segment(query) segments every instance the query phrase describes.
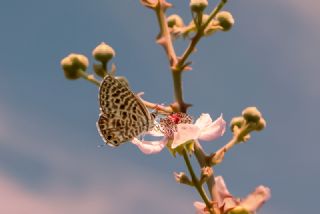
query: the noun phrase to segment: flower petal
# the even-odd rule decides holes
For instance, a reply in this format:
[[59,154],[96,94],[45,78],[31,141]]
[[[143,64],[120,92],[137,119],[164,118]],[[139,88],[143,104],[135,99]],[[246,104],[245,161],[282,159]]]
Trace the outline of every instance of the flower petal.
[[196,214],[206,214],[209,212],[205,211],[206,206],[205,203],[196,201],[197,202],[193,202],[195,203],[193,204],[196,209]]
[[240,206],[244,208],[250,212],[256,212],[266,201],[270,199],[271,195],[270,190],[269,188],[261,185],[256,188],[255,191],[248,195],[246,198],[241,201]]
[[207,113],[202,113],[200,117],[196,120],[195,125],[199,127],[199,129],[202,129],[208,126],[212,123],[212,120],[209,114]]
[[223,205],[224,203],[224,199],[228,197],[233,197],[227,188],[227,187],[222,176],[219,176],[215,177],[215,187],[218,195],[215,196],[218,198],[216,198],[219,207]]
[[159,129],[153,128],[153,129],[147,132],[147,134],[157,137],[163,137],[164,135]]
[[188,141],[193,139],[197,139],[199,135],[199,131],[200,131],[198,127],[192,124],[177,124],[177,130],[178,131],[174,132],[174,138],[173,142],[171,146],[172,148],[173,149],[179,146]]
[[[220,137],[224,134],[226,126],[226,123],[221,115],[220,117],[215,120],[215,121],[208,125],[207,121],[205,126],[201,126],[199,137],[200,140],[209,141],[215,140],[216,139]],[[203,125],[205,123],[201,124]]]
[[167,138],[163,138],[162,140],[158,141],[141,141],[136,138],[134,138],[131,142],[135,145],[145,154],[153,154],[158,153],[164,148],[167,143]]

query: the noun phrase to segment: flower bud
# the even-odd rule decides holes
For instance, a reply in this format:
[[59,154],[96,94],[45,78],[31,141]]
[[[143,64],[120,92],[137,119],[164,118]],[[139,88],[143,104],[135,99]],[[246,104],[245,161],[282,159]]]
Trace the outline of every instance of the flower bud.
[[252,122],[257,123],[260,119],[262,116],[258,109],[255,107],[248,107],[242,111],[242,115],[247,122]]
[[86,56],[80,54],[76,54],[72,53],[73,54],[70,54],[66,57],[61,60],[61,64],[62,68],[64,71],[65,77],[72,80],[76,79],[80,77],[80,71],[84,71],[87,69],[89,62]]
[[97,46],[93,51],[92,54],[94,58],[98,61],[103,62],[101,63],[106,63],[115,56],[115,52],[112,47],[103,42]]
[[231,122],[230,123],[230,127],[232,132],[234,131],[234,127],[236,127],[241,128],[245,123],[245,122],[244,118],[240,116],[241,117],[236,117],[232,118]]
[[261,117],[257,124],[257,125],[255,129],[256,131],[260,131],[264,129],[266,127],[266,123],[265,119]]
[[223,31],[229,31],[232,27],[234,25],[234,21],[233,17],[231,13],[226,11],[222,11],[220,12],[216,15],[216,19],[219,23],[219,24],[223,29]]
[[174,14],[170,15],[167,19],[167,25],[171,28],[175,26],[176,27],[183,27],[184,25],[183,19],[178,15],[177,14]]
[[185,173],[181,172],[179,173],[174,173],[175,179],[178,183],[184,184],[188,185],[193,186],[193,183],[192,182]]
[[193,12],[202,12],[208,5],[208,1],[206,0],[190,0],[190,7]]

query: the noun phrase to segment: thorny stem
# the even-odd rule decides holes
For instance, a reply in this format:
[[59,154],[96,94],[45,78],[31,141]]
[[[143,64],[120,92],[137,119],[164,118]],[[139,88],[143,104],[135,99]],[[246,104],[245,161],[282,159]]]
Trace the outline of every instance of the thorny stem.
[[160,33],[157,42],[164,47],[167,56],[170,63],[171,68],[172,72],[174,89],[174,94],[175,100],[178,106],[177,105],[177,110],[182,112],[186,112],[187,108],[188,105],[184,102],[183,98],[182,81],[181,75],[182,71],[182,69],[178,70],[175,69],[178,61],[177,56],[175,52],[170,33],[169,29],[167,25],[165,11],[159,6],[155,9],[160,28]]
[[171,66],[177,63],[177,57],[174,48],[169,30],[166,19],[165,11],[164,10],[159,3],[158,6],[155,10],[160,28],[160,33],[157,42],[164,47],[165,50],[167,54],[167,56]]
[[[243,137],[249,133],[252,129],[250,126],[250,124],[247,124],[247,125],[243,127],[239,130],[236,133],[234,130],[234,134],[231,140],[225,145],[216,152],[215,151],[215,156],[220,157],[218,156],[222,156],[222,158],[227,151],[228,151],[235,145],[242,141]],[[218,193],[214,186],[213,187],[211,190],[211,195],[212,193],[213,198],[217,198],[218,197]]]
[[[206,22],[201,25],[185,51],[182,56],[178,59],[174,49],[169,30],[166,21],[165,11],[161,8],[159,3],[155,11],[156,11],[157,17],[159,23],[160,29],[160,34],[157,42],[164,47],[171,66],[174,87],[174,91],[175,101],[177,105],[177,110],[183,112],[187,112],[188,105],[184,101],[183,97],[182,78],[182,73],[185,69],[187,60],[190,55],[194,50],[197,44],[203,36],[206,28],[211,21],[223,7],[227,2],[227,0],[221,0],[219,4],[214,8]],[[191,165],[188,155],[184,149],[183,156],[196,188],[209,209],[211,214],[212,213],[211,209],[212,207],[203,189],[203,188],[195,174]],[[203,159],[205,156],[204,152],[200,148],[196,149],[196,156],[199,163],[201,167],[205,166],[205,163]],[[209,188],[211,197],[214,198],[215,191],[213,187],[214,185],[214,179],[213,174],[207,181],[208,190]]]
[[227,0],[221,0],[220,2],[214,9],[210,14],[206,22],[202,24],[196,34],[191,41],[191,42],[188,47],[183,54],[180,59],[177,65],[176,66],[176,70],[179,70],[183,68],[183,66],[187,59],[193,51],[195,47],[199,41],[202,37],[206,28],[211,21],[223,7],[227,2]]
[[186,112],[189,105],[185,103],[183,97],[183,91],[181,78],[182,72],[185,68],[186,61],[192,52],[194,51],[195,47],[204,34],[204,31],[210,22],[222,8],[227,2],[227,0],[221,0],[214,10],[210,13],[208,20],[204,23],[201,26],[182,56],[178,59],[174,49],[168,26],[167,25],[165,12],[159,3],[157,8],[155,9],[160,28],[160,34],[158,38],[157,42],[164,47],[165,50],[170,63],[172,72],[174,88],[174,93],[175,99],[177,106],[177,110],[182,112]]
[[180,111],[186,113],[187,109],[187,105],[184,101],[183,96],[182,77],[182,71],[173,71],[172,73],[174,89],[174,93],[176,102],[178,105],[179,112]]
[[[195,155],[197,160],[199,164],[202,168],[207,166],[206,159],[206,155],[202,148],[196,144],[194,145],[195,151]],[[214,175],[213,175],[209,177],[206,183],[212,200],[214,199],[214,185],[215,184]]]
[[251,124],[246,124],[246,125],[242,127],[236,131],[234,131],[234,133],[233,137],[226,145],[219,149],[216,153],[216,155],[221,155],[219,154],[225,153],[231,149],[235,144],[240,143],[247,134],[253,130]]
[[182,151],[184,160],[187,166],[189,172],[191,176],[192,181],[194,185],[201,197],[205,203],[208,209],[211,214],[214,214],[214,211],[212,211],[212,205],[209,200],[207,195],[202,186],[194,171],[189,159],[189,157],[186,151],[186,149],[185,149]]
[[[182,96],[182,84],[176,83],[175,82],[179,80],[180,81],[181,81],[181,74],[184,67],[184,65],[186,61],[195,48],[198,42],[199,42],[203,35],[206,28],[211,21],[223,7],[227,2],[227,0],[221,0],[220,2],[213,10],[210,14],[209,17],[205,23],[203,23],[191,41],[188,47],[180,58],[178,63],[176,66],[175,70],[180,72],[173,72],[173,74],[175,90],[176,97]],[[195,155],[200,166],[202,167],[206,166],[204,159],[205,155],[204,151],[200,148],[196,146],[195,147]],[[211,196],[212,200],[217,197],[213,197],[216,195],[216,191],[214,187],[215,185],[214,175],[211,175],[207,181],[207,186]],[[177,77],[175,76],[179,76],[179,79]],[[178,99],[177,102],[179,103]],[[176,88],[177,85],[177,90]]]

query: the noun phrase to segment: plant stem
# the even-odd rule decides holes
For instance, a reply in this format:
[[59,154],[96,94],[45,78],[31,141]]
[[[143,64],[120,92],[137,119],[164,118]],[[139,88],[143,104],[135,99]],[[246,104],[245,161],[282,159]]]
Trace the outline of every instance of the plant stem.
[[[221,0],[220,2],[213,10],[210,14],[208,20],[204,23],[201,26],[198,30],[196,34],[193,38],[189,44],[189,45],[183,54],[176,63],[172,64],[172,68],[175,96],[176,101],[178,105],[178,109],[182,112],[186,112],[188,105],[184,102],[183,98],[183,94],[181,78],[182,71],[184,70],[186,61],[190,55],[194,50],[197,44],[203,36],[206,28],[210,22],[223,7],[227,2],[227,0]],[[172,42],[168,44],[172,44]]]
[[[195,155],[197,160],[199,164],[202,168],[208,166],[206,162],[206,155],[204,151],[203,151],[201,147],[200,147],[195,144],[194,146],[195,150]],[[214,190],[215,186],[214,174],[210,176],[206,183],[212,200],[214,200]]]
[[171,106],[165,106],[150,102],[145,100],[140,97],[142,96],[139,96],[140,99],[144,104],[147,108],[153,109],[159,111],[160,113],[164,113],[169,114],[173,112],[173,110]]
[[184,102],[183,95],[182,78],[182,71],[172,71],[173,82],[174,90],[174,94],[175,100],[178,105],[179,112],[180,111],[186,113],[186,104]]
[[227,2],[227,0],[221,0],[220,2],[213,10],[210,14],[206,22],[202,24],[196,34],[191,41],[191,42],[188,47],[180,58],[180,59],[175,69],[178,70],[184,69],[183,68],[184,64],[189,56],[193,51],[195,47],[201,38],[203,37],[204,31],[208,25],[211,21],[223,7]]
[[162,9],[160,5],[155,9],[156,13],[158,22],[160,27],[160,33],[158,38],[157,41],[159,45],[163,46],[169,61],[172,73],[173,78],[174,92],[174,97],[176,105],[177,105],[175,110],[178,111],[182,112],[186,112],[187,108],[188,105],[184,102],[183,98],[182,79],[181,75],[182,71],[182,69],[178,70],[175,70],[178,61],[173,44],[170,33],[170,31],[167,24],[165,12],[163,8]]
[[93,74],[89,75],[85,72],[81,70],[78,70],[79,75],[84,79],[87,80],[92,83],[98,86],[99,87],[101,83],[96,79],[95,78]]
[[214,211],[212,211],[212,205],[209,200],[207,195],[203,188],[201,182],[200,184],[199,180],[195,174],[192,166],[190,162],[189,157],[185,149],[182,151],[184,160],[187,166],[189,172],[191,176],[192,180],[193,183],[198,192],[205,203],[208,209],[211,214],[214,214]]
[[174,47],[172,41],[169,29],[167,24],[165,12],[163,8],[159,5],[156,9],[155,11],[156,11],[157,18],[160,28],[160,32],[157,42],[164,47],[167,56],[171,66],[177,63],[177,58]]

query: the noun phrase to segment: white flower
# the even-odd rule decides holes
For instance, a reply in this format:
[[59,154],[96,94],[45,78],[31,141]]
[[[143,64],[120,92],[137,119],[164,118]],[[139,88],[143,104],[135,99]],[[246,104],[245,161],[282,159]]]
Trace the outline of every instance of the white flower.
[[179,113],[173,113],[167,117],[164,121],[167,122],[163,125],[162,123],[162,130],[152,130],[149,134],[153,136],[162,136],[163,138],[158,141],[146,141],[135,138],[132,141],[143,153],[148,154],[152,154],[160,152],[164,148],[168,142],[168,140],[172,140],[171,148],[174,149],[183,144],[191,140],[196,140],[211,141],[216,139],[224,134],[225,130],[226,122],[223,120],[222,115],[213,122],[209,114],[203,114],[198,118],[194,124],[190,124],[191,120],[189,116],[185,114]]

